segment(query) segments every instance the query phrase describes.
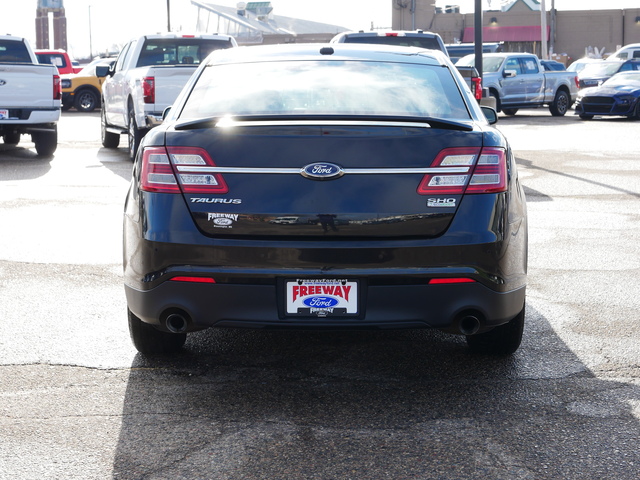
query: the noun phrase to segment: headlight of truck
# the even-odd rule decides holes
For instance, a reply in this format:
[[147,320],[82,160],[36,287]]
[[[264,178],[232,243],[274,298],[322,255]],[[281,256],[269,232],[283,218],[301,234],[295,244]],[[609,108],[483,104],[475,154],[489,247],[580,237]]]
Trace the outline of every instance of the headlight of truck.
[[70,88],[71,86],[71,80],[67,79],[62,79],[61,82],[61,88]]

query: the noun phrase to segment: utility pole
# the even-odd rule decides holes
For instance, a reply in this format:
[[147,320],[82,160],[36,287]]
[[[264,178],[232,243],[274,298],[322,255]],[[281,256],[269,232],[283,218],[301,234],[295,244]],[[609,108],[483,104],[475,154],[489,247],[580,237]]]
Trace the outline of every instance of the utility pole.
[[547,32],[547,20],[546,13],[545,0],[541,0],[541,47],[542,53],[541,58],[546,60],[548,57]]

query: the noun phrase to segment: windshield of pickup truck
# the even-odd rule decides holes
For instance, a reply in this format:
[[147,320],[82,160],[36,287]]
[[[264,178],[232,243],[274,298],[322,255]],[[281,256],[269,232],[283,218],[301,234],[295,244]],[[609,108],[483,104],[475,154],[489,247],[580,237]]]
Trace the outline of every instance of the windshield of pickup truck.
[[8,40],[0,40],[0,63],[32,63],[32,61],[27,48],[23,42]]
[[183,38],[161,39],[147,39],[142,49],[136,67],[160,65],[199,64],[213,51],[219,49],[232,48],[231,41],[185,37]]
[[[500,57],[491,57],[483,56],[483,73],[494,73],[499,71],[504,60],[504,58]],[[475,66],[475,54],[465,56],[456,62],[456,66]]]
[[231,115],[281,115],[312,116],[316,115],[430,117],[455,120],[471,120],[458,86],[449,69],[439,66],[367,61],[278,61],[210,66],[203,71],[190,94],[180,115],[181,120]]

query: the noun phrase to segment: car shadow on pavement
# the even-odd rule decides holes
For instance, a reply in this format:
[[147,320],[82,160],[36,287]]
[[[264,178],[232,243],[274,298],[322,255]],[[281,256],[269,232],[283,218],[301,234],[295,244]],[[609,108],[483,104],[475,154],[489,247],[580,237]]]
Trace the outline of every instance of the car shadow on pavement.
[[636,479],[640,462],[639,385],[596,377],[558,336],[548,319],[529,304],[523,347],[511,357],[475,356],[468,351],[463,338],[429,330],[370,332],[295,332],[208,330],[190,336],[182,353],[170,359],[136,356],[130,371],[113,471],[113,479],[402,479]]
[[0,181],[21,180],[28,180],[42,177],[48,173],[51,169],[51,163],[55,156],[50,156],[44,157],[38,156],[32,143],[30,148],[27,142],[23,142],[18,145],[6,145],[0,142]]

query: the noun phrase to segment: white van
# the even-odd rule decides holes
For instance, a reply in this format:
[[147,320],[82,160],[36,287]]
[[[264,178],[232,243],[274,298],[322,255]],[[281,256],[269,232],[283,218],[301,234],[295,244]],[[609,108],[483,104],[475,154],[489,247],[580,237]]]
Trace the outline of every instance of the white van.
[[640,43],[636,43],[634,44],[630,44],[625,46],[621,48],[609,57],[607,59],[614,59],[625,60],[629,59],[640,58]]

